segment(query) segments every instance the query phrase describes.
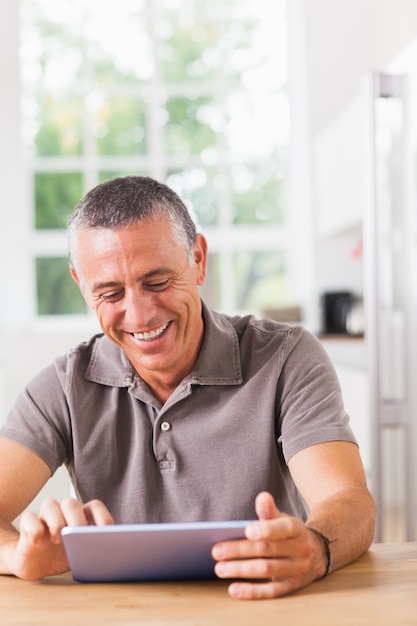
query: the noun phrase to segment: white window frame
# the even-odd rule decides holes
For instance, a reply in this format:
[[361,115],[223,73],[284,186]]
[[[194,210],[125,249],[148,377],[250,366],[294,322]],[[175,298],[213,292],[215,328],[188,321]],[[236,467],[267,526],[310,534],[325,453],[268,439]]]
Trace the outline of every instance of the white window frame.
[[[7,325],[15,326],[32,324],[49,325],[69,324],[90,326],[92,321],[83,316],[36,316],[36,293],[33,261],[36,256],[65,256],[67,252],[66,232],[58,231],[35,231],[32,226],[32,172],[59,170],[84,172],[86,188],[93,186],[97,181],[92,173],[98,157],[91,153],[79,158],[57,159],[39,157],[25,162],[22,154],[20,102],[21,90],[19,79],[18,46],[19,40],[19,9],[17,0],[3,0],[0,8],[2,59],[2,77],[8,87],[1,102],[1,115],[0,128],[4,139],[0,157],[1,171],[12,173],[6,176],[3,198],[7,198],[7,206],[2,209],[9,216],[0,235],[1,247],[0,251],[1,267],[14,267],[13,275],[3,271],[7,292],[15,291],[14,302],[1,307],[0,319]],[[210,251],[220,255],[222,268],[220,279],[222,310],[233,312],[234,305],[230,288],[233,252],[241,250],[282,250],[287,259],[288,282],[291,288],[290,298],[301,304],[311,292],[311,256],[308,247],[309,228],[300,228],[300,216],[306,220],[306,210],[302,211],[290,199],[297,196],[296,187],[291,185],[292,179],[293,163],[300,160],[300,152],[296,156],[290,151],[287,202],[290,215],[283,226],[232,227],[227,218],[216,227],[207,227],[203,229],[208,239]],[[163,179],[167,170],[177,164],[163,155],[161,149],[160,128],[153,113],[150,117],[149,138],[151,148],[147,156],[99,159],[109,168],[116,169],[129,162],[146,166],[151,176]],[[290,20],[298,0],[294,3],[289,3]],[[157,77],[154,85],[155,93],[161,93]],[[309,205],[304,193],[304,206]],[[308,251],[299,257],[299,250]],[[20,285],[16,291],[16,281]],[[304,245],[298,246],[299,240]],[[171,88],[175,92],[175,84]]]

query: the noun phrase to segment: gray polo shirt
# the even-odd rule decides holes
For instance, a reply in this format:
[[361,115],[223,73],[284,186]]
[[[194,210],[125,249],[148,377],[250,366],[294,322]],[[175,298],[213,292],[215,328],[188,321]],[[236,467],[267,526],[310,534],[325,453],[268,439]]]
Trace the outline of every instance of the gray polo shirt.
[[[162,407],[136,373],[120,348],[103,335],[98,335],[79,345],[35,377],[21,394],[0,434],[25,446],[41,457],[53,472],[63,463],[67,466],[79,497],[83,502],[97,497],[104,501],[118,523],[236,519],[255,519],[254,499],[261,490],[270,490],[282,511],[305,517],[305,506],[296,489],[287,468],[288,459],[305,447],[332,440],[355,441],[344,410],[338,380],[326,353],[317,339],[304,329],[252,317],[230,317],[210,311],[203,305],[206,337],[194,368]],[[317,476],[315,480],[326,480],[326,476]]]

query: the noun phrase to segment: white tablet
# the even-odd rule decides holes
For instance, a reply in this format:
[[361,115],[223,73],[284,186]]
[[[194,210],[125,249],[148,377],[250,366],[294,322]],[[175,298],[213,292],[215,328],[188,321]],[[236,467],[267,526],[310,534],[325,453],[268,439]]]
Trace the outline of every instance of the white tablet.
[[235,521],[146,524],[128,524],[100,526],[69,526],[62,529],[62,538],[70,567],[74,579],[81,582],[139,581],[186,580],[215,578],[214,568],[215,562],[211,555],[212,546],[219,541],[243,538],[245,528],[251,521]]

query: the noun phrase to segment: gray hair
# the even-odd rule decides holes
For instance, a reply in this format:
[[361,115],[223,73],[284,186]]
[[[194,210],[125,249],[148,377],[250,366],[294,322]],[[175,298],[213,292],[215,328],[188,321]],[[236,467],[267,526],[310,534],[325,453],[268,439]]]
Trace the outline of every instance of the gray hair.
[[196,227],[185,205],[179,196],[167,186],[149,177],[133,176],[127,176],[113,179],[98,185],[87,193],[74,210],[68,221],[69,248],[71,265],[76,266],[75,244],[76,234],[80,229],[97,228],[105,228],[114,229],[126,227],[139,223],[144,219],[167,219],[172,223],[178,242],[185,247],[191,261],[193,248],[197,237]]

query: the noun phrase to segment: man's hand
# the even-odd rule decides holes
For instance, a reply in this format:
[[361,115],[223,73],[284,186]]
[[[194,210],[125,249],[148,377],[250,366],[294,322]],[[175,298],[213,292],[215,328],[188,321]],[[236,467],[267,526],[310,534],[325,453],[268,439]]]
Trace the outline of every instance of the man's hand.
[[259,520],[249,525],[246,530],[246,540],[229,541],[216,544],[212,551],[213,558],[218,561],[215,566],[216,575],[222,578],[245,579],[245,581],[233,582],[229,587],[229,593],[233,598],[244,599],[273,598],[287,594],[307,585],[314,580],[324,574],[326,567],[323,550],[320,540],[309,530],[301,519],[280,513],[270,493],[263,492],[258,495],[256,501],[256,510]]
[[42,505],[38,516],[31,512],[23,513],[20,522],[20,534],[5,547],[5,559],[8,563],[11,573],[20,578],[29,580],[62,573],[68,571],[69,567],[61,538],[61,531],[64,526],[85,525],[93,524],[100,525],[113,524],[114,520],[104,504],[98,500],[91,501],[83,505],[73,498],[69,498],[60,503],[55,500],[47,500]]

